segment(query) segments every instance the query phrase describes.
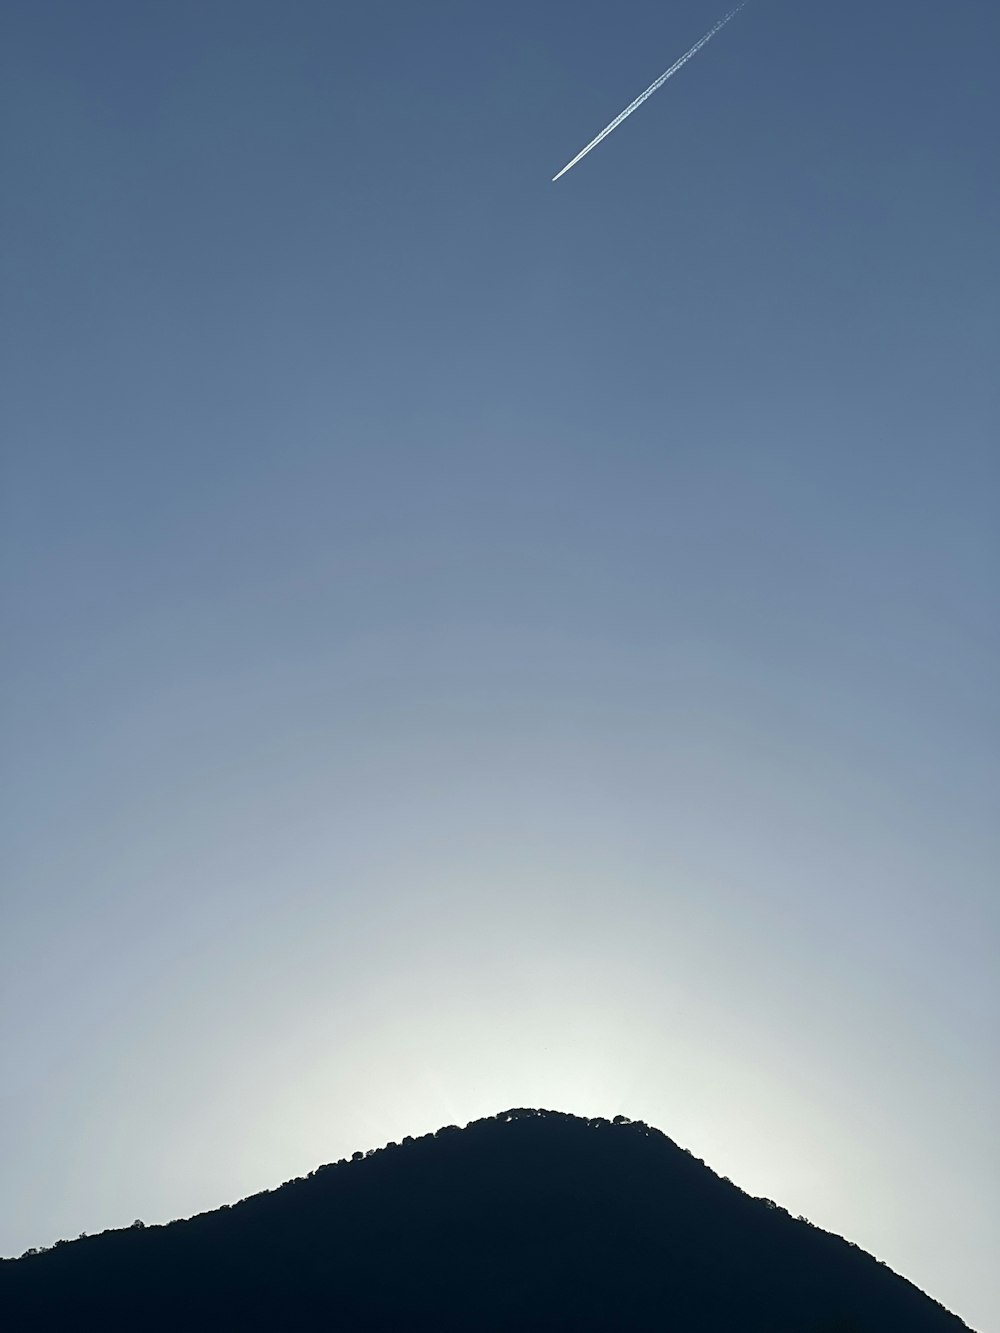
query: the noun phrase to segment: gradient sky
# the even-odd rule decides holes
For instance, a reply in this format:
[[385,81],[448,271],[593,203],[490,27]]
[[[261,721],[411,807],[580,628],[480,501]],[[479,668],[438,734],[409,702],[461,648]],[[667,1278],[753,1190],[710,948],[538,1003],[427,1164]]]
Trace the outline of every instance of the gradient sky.
[[720,16],[722,0],[161,0],[6,0],[2,17],[4,838],[0,1252],[217,1206],[367,1147],[520,1104],[647,1119],[735,1182],[867,1247],[982,1331],[1000,1331],[996,1022],[998,718],[998,84],[999,7],[991,0],[756,0],[667,86],[556,186],[550,176]]

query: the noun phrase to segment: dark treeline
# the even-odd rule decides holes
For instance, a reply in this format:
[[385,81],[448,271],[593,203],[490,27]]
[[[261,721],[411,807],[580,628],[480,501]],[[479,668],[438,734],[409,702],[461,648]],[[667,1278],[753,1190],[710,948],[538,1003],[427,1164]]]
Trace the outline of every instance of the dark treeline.
[[290,1333],[302,1330],[552,1333],[659,1331],[669,1333],[959,1333],[964,1323],[865,1252],[764,1200],[749,1197],[668,1139],[640,1122],[589,1120],[552,1112],[518,1109],[320,1168],[308,1177],[190,1220],[103,1233],[0,1263],[0,1327],[24,1333],[59,1331],[256,1330]]

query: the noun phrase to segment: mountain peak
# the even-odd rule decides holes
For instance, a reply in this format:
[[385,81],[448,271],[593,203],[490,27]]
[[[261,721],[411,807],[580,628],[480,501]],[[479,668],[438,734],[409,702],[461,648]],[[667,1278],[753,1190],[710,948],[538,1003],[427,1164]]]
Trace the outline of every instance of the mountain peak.
[[461,1128],[455,1125],[319,1168],[308,1176],[191,1220],[105,1233],[0,1264],[0,1314],[8,1326],[45,1332],[72,1326],[116,1329],[404,1330],[568,1330],[679,1330],[689,1333],[958,1333],[965,1324],[871,1255],[764,1200],[749,1197],[657,1130],[639,1121],[594,1119],[529,1108],[514,1108]]

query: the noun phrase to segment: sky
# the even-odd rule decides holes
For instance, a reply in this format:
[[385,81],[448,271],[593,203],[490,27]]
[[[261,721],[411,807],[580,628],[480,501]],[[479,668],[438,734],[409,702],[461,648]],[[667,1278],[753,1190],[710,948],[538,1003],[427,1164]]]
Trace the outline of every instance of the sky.
[[990,0],[753,0],[694,60],[556,185],[552,175],[722,15],[722,0],[338,0],[7,0],[0,33],[2,398],[3,896],[0,911],[0,1253],[219,1206],[359,1150],[519,1105],[646,1119],[740,1185],[861,1244],[984,1333],[1000,1331],[998,986],[990,971],[998,944],[998,251],[998,7]]

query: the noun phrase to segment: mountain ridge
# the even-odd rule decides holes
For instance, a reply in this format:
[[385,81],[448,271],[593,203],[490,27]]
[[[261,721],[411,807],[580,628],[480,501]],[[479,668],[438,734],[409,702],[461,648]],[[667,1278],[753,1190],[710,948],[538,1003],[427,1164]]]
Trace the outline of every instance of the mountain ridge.
[[163,1225],[135,1225],[0,1262],[0,1318],[11,1327],[43,1333],[60,1328],[233,1329],[429,1330],[681,1330],[685,1333],[959,1333],[968,1325],[868,1253],[765,1200],[748,1195],[656,1129],[625,1117],[585,1119],[561,1112],[514,1108],[491,1117],[369,1150],[230,1205]]

